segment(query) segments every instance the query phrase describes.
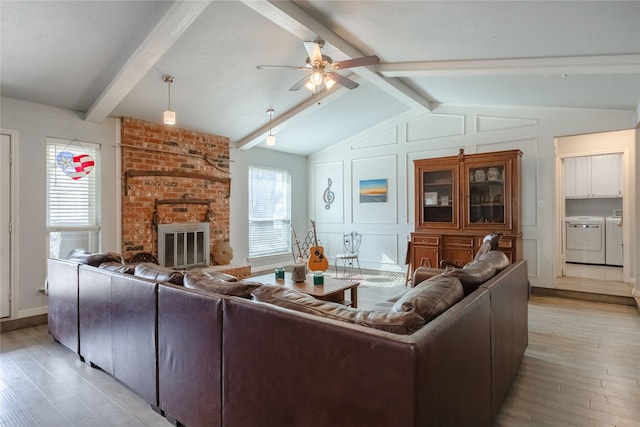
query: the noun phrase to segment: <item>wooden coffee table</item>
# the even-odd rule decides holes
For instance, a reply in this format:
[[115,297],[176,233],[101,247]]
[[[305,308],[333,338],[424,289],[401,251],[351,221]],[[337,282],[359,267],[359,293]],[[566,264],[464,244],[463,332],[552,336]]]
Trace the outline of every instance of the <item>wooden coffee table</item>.
[[[324,275],[324,285],[313,285],[313,274],[307,274],[305,282],[294,282],[291,278],[291,273],[287,272],[284,280],[276,280],[274,273],[251,277],[249,280],[260,282],[265,284],[278,285],[293,289],[312,296],[317,299],[325,301],[337,302],[357,308],[357,289],[360,283],[358,282],[334,279]],[[349,290],[351,300],[346,300],[344,292]]]

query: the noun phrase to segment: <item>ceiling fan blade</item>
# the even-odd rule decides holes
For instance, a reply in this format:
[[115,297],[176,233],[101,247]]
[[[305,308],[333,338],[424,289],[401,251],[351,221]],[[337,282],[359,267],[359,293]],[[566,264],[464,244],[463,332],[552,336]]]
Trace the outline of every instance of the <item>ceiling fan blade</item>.
[[339,84],[349,89],[354,89],[358,87],[359,85],[358,83],[352,80],[337,73],[331,72],[327,73],[327,75],[328,75],[332,78]]
[[366,66],[371,65],[378,64],[380,60],[377,56],[373,55],[374,56],[368,56],[357,58],[336,62],[331,64],[331,69],[343,69],[361,66]]
[[309,79],[309,75],[306,75],[293,85],[289,90],[292,91],[296,91],[303,87]]
[[306,51],[307,49],[308,56],[311,62],[312,63],[317,61],[318,63],[322,64],[323,60],[321,51],[320,46],[317,42],[313,41],[305,41],[304,44]]
[[257,65],[256,68],[259,69],[266,69],[277,68],[292,69],[305,71],[309,71],[309,68],[305,67],[296,66],[276,65]]

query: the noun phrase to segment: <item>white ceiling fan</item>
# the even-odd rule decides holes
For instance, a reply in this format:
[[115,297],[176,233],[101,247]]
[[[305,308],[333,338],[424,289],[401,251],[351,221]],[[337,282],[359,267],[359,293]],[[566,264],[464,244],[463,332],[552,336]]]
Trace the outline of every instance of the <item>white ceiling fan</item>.
[[379,59],[376,55],[356,58],[338,62],[334,62],[329,56],[321,54],[325,43],[322,39],[314,41],[305,41],[304,45],[308,55],[305,66],[269,65],[258,65],[257,69],[278,68],[283,68],[300,70],[310,72],[288,89],[295,92],[304,86],[314,93],[323,86],[328,89],[337,83],[349,89],[354,89],[360,85],[356,82],[339,74],[335,71],[355,67],[373,65],[379,63]]

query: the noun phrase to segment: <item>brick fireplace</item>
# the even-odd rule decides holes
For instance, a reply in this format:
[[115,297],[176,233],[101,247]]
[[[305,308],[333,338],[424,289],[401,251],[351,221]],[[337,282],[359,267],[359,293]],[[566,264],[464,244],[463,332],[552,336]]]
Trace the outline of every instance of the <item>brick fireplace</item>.
[[209,251],[213,255],[217,244],[229,241],[230,214],[229,207],[230,184],[229,165],[229,138],[202,133],[125,117],[122,121],[121,155],[122,161],[122,252],[125,260],[140,252],[148,252],[158,256],[158,224],[209,223]]

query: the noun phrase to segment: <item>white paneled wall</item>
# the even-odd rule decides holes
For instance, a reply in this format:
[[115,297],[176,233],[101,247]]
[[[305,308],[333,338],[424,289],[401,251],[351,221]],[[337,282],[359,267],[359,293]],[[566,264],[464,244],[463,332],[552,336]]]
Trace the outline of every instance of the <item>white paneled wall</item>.
[[[467,154],[515,149],[522,150],[523,251],[529,265],[529,276],[533,286],[552,287],[554,282],[554,255],[555,251],[554,226],[555,158],[554,137],[632,128],[634,123],[634,112],[575,109],[499,108],[495,107],[479,108],[440,106],[434,113],[410,112],[335,145],[309,158],[309,213],[317,219],[318,235],[323,239],[326,254],[330,257],[341,250],[341,233],[356,230],[364,235],[360,259],[363,269],[405,269],[404,265],[408,236],[414,228],[414,175],[413,160],[455,155],[461,147]],[[361,203],[359,199],[359,182],[364,179],[386,179],[388,186],[387,201],[378,203]],[[330,209],[326,209],[322,197],[330,177],[336,200]]]

